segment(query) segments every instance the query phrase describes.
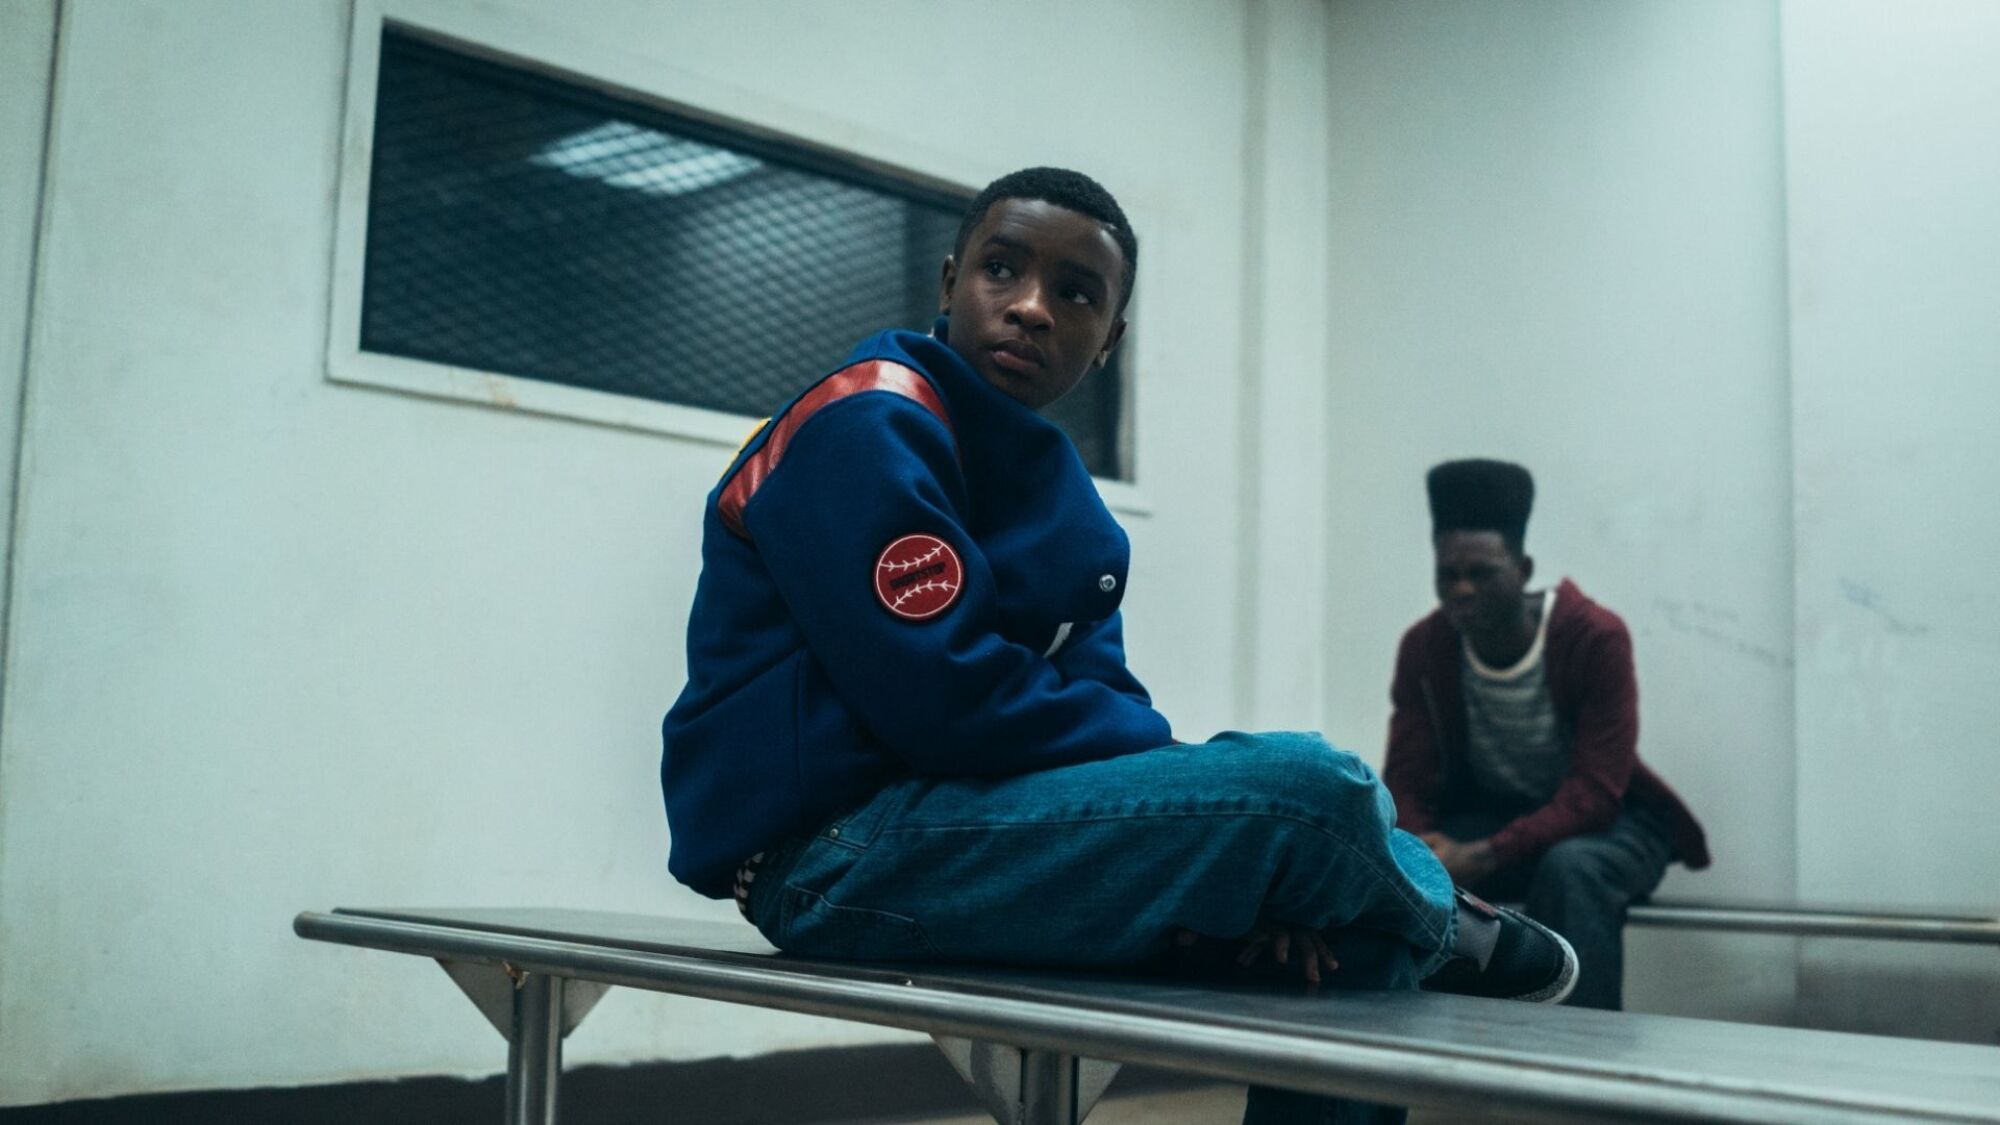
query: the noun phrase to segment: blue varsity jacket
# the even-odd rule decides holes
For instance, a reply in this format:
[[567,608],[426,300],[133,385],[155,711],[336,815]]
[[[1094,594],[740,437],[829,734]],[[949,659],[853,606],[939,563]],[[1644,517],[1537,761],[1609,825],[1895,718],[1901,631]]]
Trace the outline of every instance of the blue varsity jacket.
[[661,778],[672,838],[669,868],[679,880],[711,898],[728,896],[735,867],[787,835],[809,831],[900,777],[1007,776],[1170,744],[1170,727],[1125,665],[1119,610],[1128,571],[1129,544],[1062,430],[988,384],[939,338],[891,330],[864,340],[843,365],[785,406],[748,441],[705,502],[701,572],[687,630],[687,684],[664,720]]

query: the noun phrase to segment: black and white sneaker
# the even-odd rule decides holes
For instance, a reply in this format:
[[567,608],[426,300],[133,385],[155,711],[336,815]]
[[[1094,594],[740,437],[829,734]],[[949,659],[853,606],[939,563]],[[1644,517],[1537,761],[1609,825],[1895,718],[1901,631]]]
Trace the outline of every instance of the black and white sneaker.
[[1457,889],[1457,932],[1452,959],[1421,984],[1426,991],[1554,1004],[1570,996],[1578,980],[1579,960],[1571,945],[1553,930],[1515,910],[1493,906],[1462,889]]

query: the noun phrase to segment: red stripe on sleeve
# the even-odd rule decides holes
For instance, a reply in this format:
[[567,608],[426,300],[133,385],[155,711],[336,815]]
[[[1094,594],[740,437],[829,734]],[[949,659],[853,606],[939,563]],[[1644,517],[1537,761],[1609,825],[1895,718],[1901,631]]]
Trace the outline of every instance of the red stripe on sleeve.
[[848,367],[828,376],[799,399],[785,414],[768,424],[769,433],[761,446],[740,463],[718,499],[718,513],[725,525],[738,536],[749,537],[742,520],[742,511],[782,459],[793,436],[817,411],[843,398],[870,391],[887,391],[917,402],[944,423],[948,431],[953,427],[939,395],[929,381],[911,367],[884,360],[869,360]]

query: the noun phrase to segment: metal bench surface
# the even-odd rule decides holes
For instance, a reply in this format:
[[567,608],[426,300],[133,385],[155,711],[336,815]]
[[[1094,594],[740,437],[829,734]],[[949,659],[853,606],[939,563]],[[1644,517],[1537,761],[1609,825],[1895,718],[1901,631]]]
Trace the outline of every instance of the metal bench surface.
[[[520,981],[569,980],[640,988],[923,1031],[950,1043],[1001,1044],[1047,1058],[1139,1063],[1227,1080],[1452,1110],[1502,1111],[1548,1121],[1673,1120],[1822,1123],[1911,1121],[2000,1123],[2000,1048],[1396,992],[1295,992],[1134,976],[1086,975],[938,965],[887,966],[810,960],[780,955],[745,926],[611,913],[544,909],[446,909],[438,910],[347,910],[299,915],[294,929],[308,938],[427,956],[458,966],[500,966]],[[1076,1120],[1074,1107],[1067,1118],[1022,1113],[1011,1120]]]

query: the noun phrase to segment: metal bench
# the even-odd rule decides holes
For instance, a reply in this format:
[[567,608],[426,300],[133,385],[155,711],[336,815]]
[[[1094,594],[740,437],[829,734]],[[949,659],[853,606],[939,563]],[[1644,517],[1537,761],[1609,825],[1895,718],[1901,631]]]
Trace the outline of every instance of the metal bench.
[[1633,925],[1817,937],[1990,945],[2000,947],[2000,915],[1949,915],[1900,910],[1772,903],[1739,903],[1693,900],[1664,900],[1633,905],[1627,919]]
[[293,928],[302,937],[436,958],[509,1041],[506,1117],[510,1125],[554,1122],[562,1040],[609,986],[623,986],[902,1028],[930,1034],[1002,1125],[1077,1125],[1122,1063],[1142,1064],[1229,1081],[1364,1098],[1450,1112],[1497,1112],[1533,1122],[1682,1121],[1765,1123],[2000,1122],[2000,1048],[1563,1008],[1415,993],[1333,992],[1316,996],[1129,976],[1089,976],[950,966],[890,967],[806,960],[777,954],[747,927],[611,913],[533,909],[343,910],[298,915]]

